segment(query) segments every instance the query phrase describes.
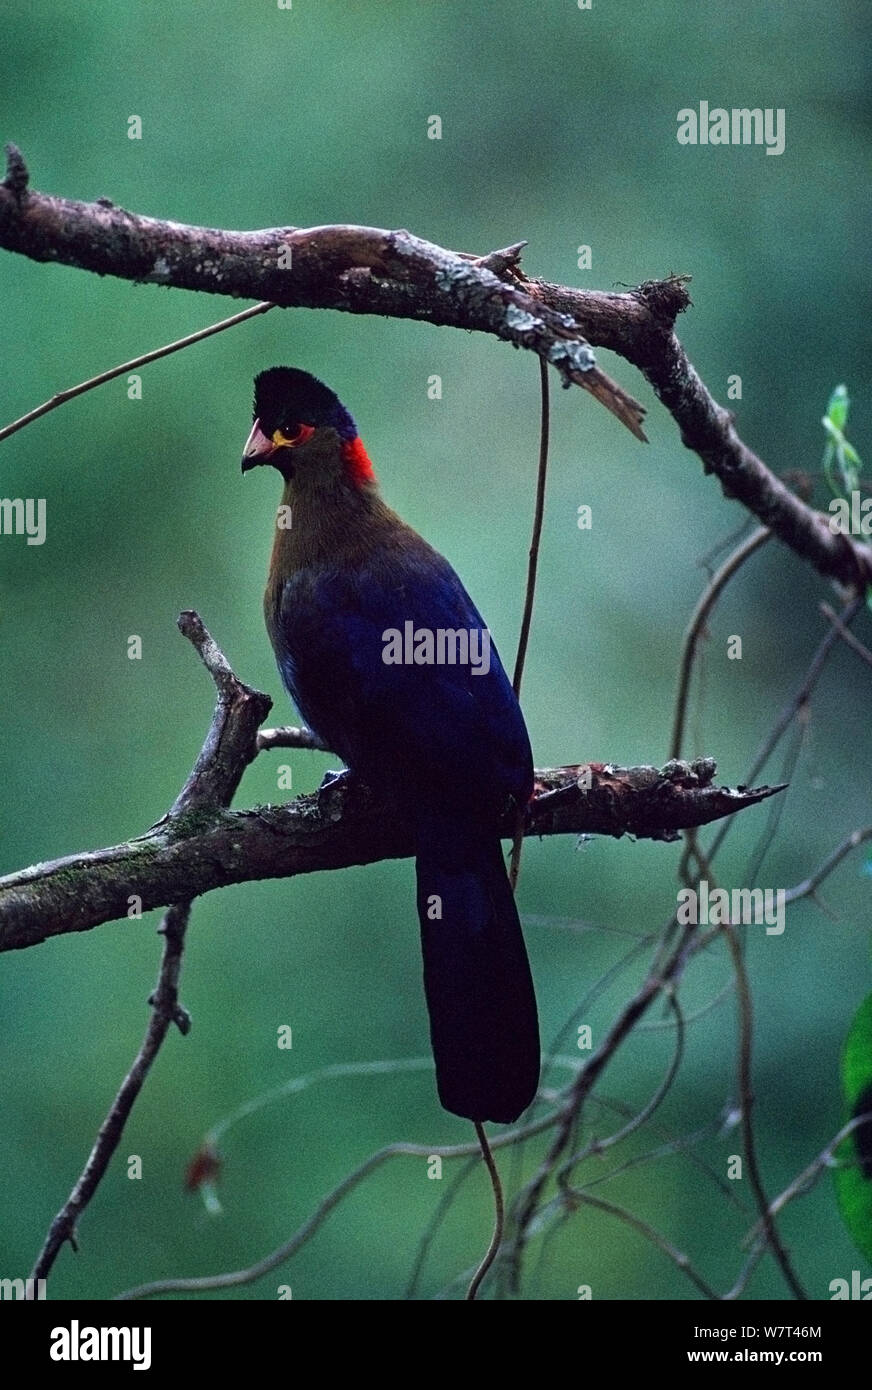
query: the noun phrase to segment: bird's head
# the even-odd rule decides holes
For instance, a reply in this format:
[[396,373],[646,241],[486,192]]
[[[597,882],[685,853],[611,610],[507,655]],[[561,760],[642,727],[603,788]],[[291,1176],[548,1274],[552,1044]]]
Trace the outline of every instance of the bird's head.
[[309,373],[291,367],[274,367],[262,372],[255,378],[253,425],[243,451],[242,472],[265,463],[275,467],[289,483],[293,478],[299,486],[345,482],[358,488],[375,483],[373,469],[352,417],[332,390]]

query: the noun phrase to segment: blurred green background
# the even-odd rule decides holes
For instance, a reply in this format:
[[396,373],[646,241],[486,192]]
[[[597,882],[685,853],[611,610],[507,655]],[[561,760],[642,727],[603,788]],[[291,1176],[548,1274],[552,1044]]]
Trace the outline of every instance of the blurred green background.
[[[527,273],[599,289],[687,271],[695,304],[678,326],[693,361],[722,403],[730,373],[743,377],[738,429],[774,470],[819,468],[827,395],[845,380],[854,403],[848,431],[863,455],[870,442],[868,310],[868,9],[857,0],[729,5],[673,0],[477,4],[353,3],[133,3],[6,0],[0,70],[0,135],[22,147],[35,188],[182,221],[237,228],[346,221],[396,227],[479,254],[525,237]],[[0,495],[46,497],[47,543],[0,538],[3,709],[0,871],[136,835],[166,811],[197,753],[212,710],[212,684],[174,626],[179,609],[197,607],[242,678],[274,695],[276,723],[290,719],[260,615],[277,479],[238,472],[255,371],[283,361],[321,374],[354,412],[389,501],[455,563],[510,662],[518,632],[535,478],[539,402],[536,361],[486,337],[405,322],[283,309],[146,368],[139,402],[120,379],[44,418],[2,446]],[[216,892],[195,906],[182,989],[194,1030],[168,1040],[101,1191],[81,1224],[81,1254],[61,1254],[50,1296],[99,1299],[146,1278],[209,1273],[250,1263],[287,1237],[340,1178],[388,1141],[463,1142],[469,1127],[440,1110],[427,1072],[328,1080],[257,1112],[226,1135],[221,1217],[181,1190],[185,1166],[209,1126],[264,1092],[325,1065],[428,1054],[410,861]],[[705,578],[700,559],[742,523],[632,368],[602,352],[600,362],[650,407],[646,448],[580,391],[553,391],[553,444],[540,584],[523,698],[537,762],[662,761],[667,752],[681,634]],[[0,1276],[24,1276],[143,1034],[159,951],[155,913],[5,957],[1,975]],[[750,928],[758,1138],[765,1183],[774,1195],[820,1150],[839,1126],[838,1055],[851,1014],[872,985],[868,939],[870,883],[858,853],[823,888],[827,912],[806,901],[791,909],[782,938]],[[520,893],[547,1045],[604,972],[674,909],[679,846],[559,839],[527,844]],[[110,280],[0,256],[0,420],[10,420],[61,388],[233,312],[230,301]],[[737,783],[826,629],[816,605],[833,590],[790,553],[772,543],[736,579],[716,613],[686,751],[716,756],[723,781]],[[420,1239],[455,1171],[430,1182],[422,1159],[388,1164],[354,1192],[289,1266],[232,1296],[272,1299],[283,1282],[301,1299],[400,1298]],[[816,692],[778,837],[756,882],[795,884],[869,814],[869,671],[842,647]],[[656,1225],[721,1289],[738,1275],[751,1204],[747,1181],[730,1185],[744,1212],[688,1154],[649,1158],[594,1190]],[[624,1225],[586,1209],[531,1244],[524,1297],[572,1300],[583,1282],[606,1299],[697,1297],[678,1270]],[[730,991],[689,1029],[686,1060],[655,1124],[616,1151],[615,1163],[710,1126],[691,1152],[722,1179],[739,1135],[716,1133],[719,1114],[735,1096],[735,1000]],[[840,1226],[828,1178],[783,1217],[784,1236],[813,1298],[863,1263]],[[481,1171],[468,1178],[428,1251],[419,1296],[448,1291],[486,1246],[492,1216]],[[679,147],[675,113],[704,99],[714,105],[784,107],[787,149]],[[662,1078],[675,1037],[655,1014],[610,1065],[597,1096],[638,1107]],[[730,978],[723,949],[693,964],[681,994],[687,1012],[703,1010]],[[722,883],[740,883],[768,812],[746,812],[719,863]],[[598,1041],[643,970],[643,956],[583,1011]],[[272,753],[249,769],[236,804],[282,800]],[[292,755],[294,790],[312,789],[335,758]],[[749,1297],[785,1297],[779,1273],[765,1262],[750,1281]],[[586,1136],[616,1128],[616,1113],[592,1103]],[[534,1144],[503,1172],[514,1186],[541,1152]],[[743,660],[726,660],[728,635],[743,636]],[[579,504],[593,506],[593,531],[577,529]],[[279,1025],[293,1026],[293,1050],[276,1048]],[[577,269],[578,245],[593,246],[593,269]],[[143,1180],[126,1178],[130,1154],[143,1157]],[[143,660],[127,660],[129,635],[142,636]],[[429,115],[442,116],[442,141],[426,138]],[[427,378],[441,375],[443,399],[428,400]],[[127,139],[129,115],[142,117],[143,139]]]

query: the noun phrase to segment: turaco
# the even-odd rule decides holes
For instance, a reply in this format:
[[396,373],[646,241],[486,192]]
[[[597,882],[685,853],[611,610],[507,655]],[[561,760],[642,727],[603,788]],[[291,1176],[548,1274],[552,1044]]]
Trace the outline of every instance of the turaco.
[[329,387],[299,368],[273,367],[255,378],[254,422],[243,453],[242,471],[269,463],[285,480],[264,601],[266,624],[284,685],[309,728],[361,779],[399,804],[414,836],[425,989],[439,1098],[447,1110],[476,1121],[513,1122],[532,1101],[539,1080],[540,1052],[535,996],[523,936],[503,857],[499,827],[508,809],[527,805],[532,789],[532,752],[519,704],[480,615],[450,564],[385,504],[352,416]]

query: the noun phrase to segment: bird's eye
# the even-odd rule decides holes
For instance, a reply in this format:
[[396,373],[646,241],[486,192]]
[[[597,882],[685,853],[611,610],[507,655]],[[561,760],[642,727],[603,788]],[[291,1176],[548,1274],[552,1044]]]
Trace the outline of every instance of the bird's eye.
[[275,444],[287,446],[295,443],[299,428],[297,425],[288,425],[275,430],[272,435],[272,439]]
[[292,424],[281,429],[274,431],[272,435],[272,441],[276,446],[294,447],[306,442],[314,433],[314,427],[306,424]]

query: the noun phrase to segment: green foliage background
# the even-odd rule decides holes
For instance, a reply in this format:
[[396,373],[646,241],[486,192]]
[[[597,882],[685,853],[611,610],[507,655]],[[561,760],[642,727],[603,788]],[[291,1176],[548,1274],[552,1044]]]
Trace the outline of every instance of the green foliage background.
[[[671,0],[480,4],[297,0],[289,13],[271,3],[5,2],[0,60],[0,135],[21,145],[37,188],[185,221],[231,227],[352,222],[405,227],[453,248],[483,252],[526,237],[529,273],[597,288],[689,271],[695,306],[678,325],[692,359],[722,402],[729,373],[742,375],[739,431],[775,470],[819,468],[822,416],[832,385],[846,380],[854,402],[849,434],[869,454],[868,247],[868,11],[857,0],[730,5]],[[299,310],[276,312],[144,370],[141,402],[119,380],[43,419],[2,446],[0,494],[47,498],[47,544],[0,538],[2,692],[0,870],[123,839],[145,830],[170,804],[198,749],[212,709],[212,686],[173,623],[181,607],[197,607],[243,678],[274,694],[277,722],[289,718],[260,616],[276,480],[238,472],[255,370],[284,361],[322,374],[354,411],[390,502],[455,563],[510,660],[517,635],[532,509],[537,429],[537,364],[491,339],[420,325]],[[325,1082],[242,1123],[227,1137],[219,1219],[182,1191],[183,1168],[207,1127],[248,1099],[323,1064],[427,1054],[411,863],[229,889],[196,904],[182,989],[194,1031],[170,1038],[102,1190],[50,1282],[51,1297],[105,1297],[144,1278],[213,1272],[250,1262],[281,1242],[349,1169],[389,1140],[464,1141],[468,1128],[440,1110],[426,1073]],[[581,391],[555,392],[546,530],[524,702],[538,762],[663,760],[667,749],[681,635],[704,578],[700,557],[742,523],[631,367],[600,353],[601,362],[649,406],[649,447],[639,445]],[[25,1275],[142,1035],[158,957],[155,915],[55,941],[3,960],[0,1121],[0,1276]],[[750,929],[758,1135],[765,1179],[773,1195],[823,1147],[840,1123],[838,1051],[852,1013],[869,989],[869,881],[854,855],[823,889],[829,916],[807,901],[793,908],[781,939]],[[231,312],[233,304],[1,256],[0,419],[11,419],[62,387]],[[679,847],[562,839],[528,844],[520,892],[547,1043],[633,935],[656,928],[674,908]],[[791,554],[772,543],[742,572],[716,613],[688,750],[717,756],[723,781],[738,782],[825,630],[816,604],[833,593]],[[779,835],[757,882],[793,885],[869,814],[869,672],[843,648],[819,685]],[[401,1295],[419,1237],[446,1186],[406,1159],[381,1170],[342,1206],[288,1268],[237,1296],[268,1299],[287,1281],[298,1298],[380,1299]],[[532,1245],[525,1296],[571,1300],[582,1282],[607,1299],[696,1297],[681,1273],[625,1226],[585,1210]],[[596,1191],[648,1218],[724,1289],[741,1267],[740,1237],[751,1221],[686,1154],[645,1161]],[[735,1000],[729,992],[689,1030],[687,1059],[653,1129],[620,1150],[621,1159],[715,1122],[734,1090]],[[859,1262],[825,1182],[784,1216],[784,1234],[813,1298]],[[675,112],[700,102],[786,108],[787,149],[679,147]],[[491,1228],[482,1173],[469,1179],[434,1242],[420,1287],[429,1297],[478,1258]],[[638,1107],[664,1074],[673,1036],[665,1027],[637,1031],[608,1070],[599,1094]],[[728,960],[719,949],[693,967],[681,995],[687,1011],[701,1010],[729,980]],[[738,883],[767,812],[745,815],[720,863],[723,883]],[[584,1016],[599,1039],[639,972],[623,971]],[[273,754],[248,771],[237,804],[280,800]],[[739,1140],[734,1130],[693,1149],[722,1176]],[[331,759],[294,755],[295,789],[314,788]],[[783,1298],[781,1277],[764,1263],[748,1293]],[[588,1134],[615,1128],[615,1113],[591,1106]],[[726,638],[743,636],[743,661],[726,661]],[[129,1154],[143,1156],[144,1180],[126,1179]],[[293,1051],[275,1047],[280,1024],[294,1026]],[[579,244],[593,245],[593,271],[577,270]],[[591,533],[575,526],[581,502],[595,511]],[[129,634],[142,635],[144,659],[127,660]],[[442,402],[427,400],[429,374],[442,375]],[[143,140],[127,139],[128,115],[142,116]],[[442,141],[425,138],[432,113],[443,117]],[[746,1181],[731,1192],[751,1210]]]

